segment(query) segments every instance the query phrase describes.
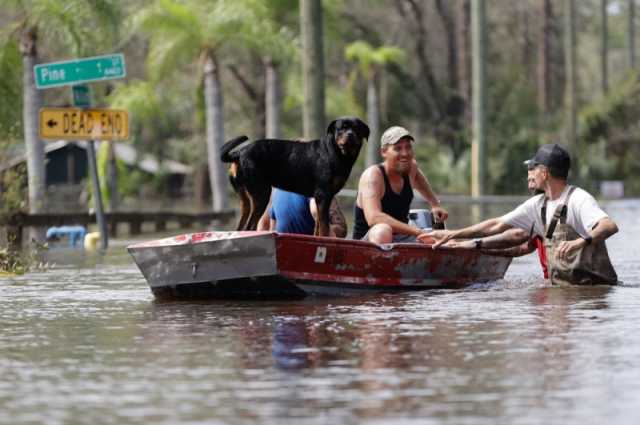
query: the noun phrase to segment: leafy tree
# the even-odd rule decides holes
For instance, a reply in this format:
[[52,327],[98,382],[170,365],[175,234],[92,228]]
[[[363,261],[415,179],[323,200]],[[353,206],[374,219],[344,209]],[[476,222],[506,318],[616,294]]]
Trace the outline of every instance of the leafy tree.
[[21,91],[21,55],[17,44],[15,40],[11,40],[0,47],[0,99],[4,99],[0,104],[0,139],[9,139],[18,134],[21,130],[21,122],[22,100],[20,95]]
[[[29,211],[33,213],[45,211],[45,182],[44,147],[38,136],[38,111],[41,105],[41,96],[35,85],[33,68],[39,61],[39,53],[53,46],[64,46],[75,56],[80,56],[91,52],[94,46],[106,47],[117,33],[118,11],[119,2],[115,0],[71,0],[63,2],[52,0],[6,0],[4,6],[13,18],[4,30],[0,41],[1,45],[17,41],[22,58],[23,120],[24,137],[27,155]],[[44,235],[39,230],[31,236],[41,241]]]
[[380,162],[381,158],[378,140],[380,136],[380,111],[378,81],[378,77],[386,65],[393,63],[400,64],[405,58],[405,54],[404,50],[397,47],[389,46],[383,46],[375,48],[365,41],[357,41],[348,45],[345,50],[345,56],[349,60],[357,63],[361,75],[365,78],[367,85],[367,121],[371,131],[367,151],[366,165],[368,166]]
[[225,168],[219,159],[221,146],[224,142],[223,96],[220,76],[221,70],[220,52],[225,46],[230,47],[235,42],[246,41],[245,22],[253,22],[251,1],[218,0],[214,2],[206,0],[187,0],[179,2],[175,0],[158,0],[139,12],[135,17],[135,26],[142,29],[150,38],[148,61],[148,70],[152,77],[158,80],[197,61],[199,77],[203,80],[206,109],[206,133],[210,179],[213,195],[213,211],[219,211],[229,207]]

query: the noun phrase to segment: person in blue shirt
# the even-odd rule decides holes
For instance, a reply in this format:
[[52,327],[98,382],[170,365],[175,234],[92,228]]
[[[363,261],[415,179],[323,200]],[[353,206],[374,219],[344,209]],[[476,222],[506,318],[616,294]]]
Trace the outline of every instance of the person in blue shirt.
[[[273,230],[279,233],[292,233],[314,235],[317,212],[317,208],[314,199],[303,195],[283,190],[276,188],[272,188],[271,204],[261,219],[257,230]],[[331,204],[330,213],[330,236],[345,238],[347,231],[346,220],[334,197]]]

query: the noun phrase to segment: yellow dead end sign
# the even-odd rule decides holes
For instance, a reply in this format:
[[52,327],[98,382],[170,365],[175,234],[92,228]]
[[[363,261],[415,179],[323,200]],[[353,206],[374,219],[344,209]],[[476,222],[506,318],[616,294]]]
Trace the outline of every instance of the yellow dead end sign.
[[129,124],[127,111],[110,109],[50,108],[41,108],[40,113],[39,134],[41,139],[68,140],[121,140],[129,137]]

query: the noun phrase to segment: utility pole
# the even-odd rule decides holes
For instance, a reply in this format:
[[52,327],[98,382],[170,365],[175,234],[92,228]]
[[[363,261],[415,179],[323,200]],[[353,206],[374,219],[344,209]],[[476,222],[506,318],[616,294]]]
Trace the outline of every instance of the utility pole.
[[322,18],[322,0],[300,0],[300,20],[302,36],[302,56],[304,88],[303,115],[304,137],[308,140],[318,138],[325,134],[325,111],[324,68]]
[[600,0],[601,10],[601,83],[602,94],[606,95],[608,91],[608,14],[607,10],[608,4],[608,0]]
[[629,60],[630,67],[632,70],[636,67],[635,44],[635,0],[628,0],[628,38]]
[[486,35],[486,15],[485,0],[472,0],[471,7],[472,47],[472,106],[473,110],[472,119],[472,160],[471,195],[475,197],[484,195],[486,190],[486,177],[487,171],[486,148]]
[[565,69],[566,73],[565,94],[566,134],[567,146],[574,160],[576,158],[577,148],[576,132],[577,128],[577,120],[576,55],[576,36],[575,13],[575,0],[564,0],[564,6],[565,59]]

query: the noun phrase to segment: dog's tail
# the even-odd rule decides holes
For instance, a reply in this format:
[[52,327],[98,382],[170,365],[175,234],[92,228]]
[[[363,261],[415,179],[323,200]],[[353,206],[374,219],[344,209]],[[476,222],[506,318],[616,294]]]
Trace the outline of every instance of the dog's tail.
[[221,148],[221,152],[220,157],[221,161],[226,163],[233,162],[235,159],[230,153],[233,149],[248,140],[247,136],[243,135],[235,138],[225,143]]

